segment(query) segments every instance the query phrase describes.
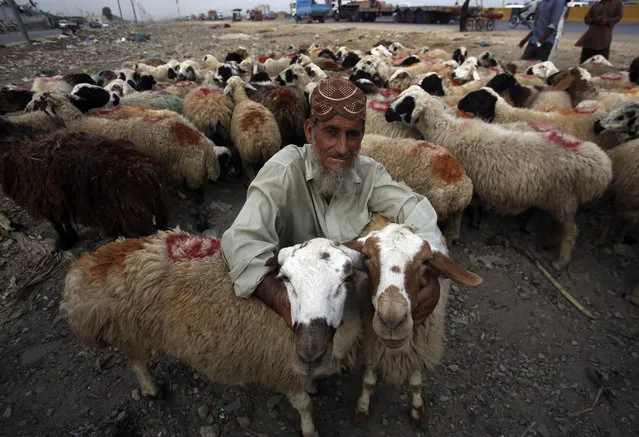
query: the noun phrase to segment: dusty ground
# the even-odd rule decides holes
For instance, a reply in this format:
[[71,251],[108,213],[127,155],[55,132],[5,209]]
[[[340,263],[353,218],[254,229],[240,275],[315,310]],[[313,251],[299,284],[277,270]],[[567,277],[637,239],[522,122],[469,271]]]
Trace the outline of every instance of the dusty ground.
[[[580,235],[570,270],[560,275],[549,268],[554,253],[535,250],[534,235],[525,233],[515,218],[488,216],[479,232],[464,225],[462,239],[451,251],[456,260],[483,275],[486,284],[475,290],[455,290],[449,305],[447,324],[447,351],[440,369],[425,378],[424,393],[431,413],[428,430],[415,430],[408,421],[409,388],[380,384],[373,398],[372,414],[368,423],[357,427],[352,420],[355,403],[361,387],[361,373],[323,380],[314,399],[316,424],[322,436],[541,436],[610,437],[639,435],[639,310],[623,298],[639,281],[635,240],[629,239],[622,245],[592,246],[604,223],[604,207],[595,203],[579,214]],[[27,228],[24,232],[0,233],[0,435],[5,436],[297,436],[299,424],[297,414],[279,395],[254,387],[238,388],[208,383],[187,367],[169,359],[157,360],[151,371],[170,388],[167,400],[140,399],[134,379],[117,351],[85,351],[58,315],[59,294],[69,260],[104,243],[97,234],[83,229],[81,244],[69,253],[48,255],[55,233],[49,224],[34,221],[5,197],[0,197],[0,210]],[[502,57],[513,55],[524,31],[472,35],[472,41],[449,31],[402,33],[399,29],[383,30],[369,27],[274,24],[240,24],[228,29],[210,30],[209,25],[145,27],[152,40],[142,43],[108,43],[122,35],[116,30],[102,30],[91,34],[99,41],[85,46],[66,41],[37,44],[27,52],[24,45],[0,48],[0,83],[19,82],[43,70],[95,72],[126,60],[158,55],[162,57],[197,56],[209,52],[220,54],[240,44],[256,49],[285,48],[289,43],[298,44],[337,42],[361,48],[383,38],[400,41],[407,45],[452,48],[462,43],[479,52],[478,41],[493,41],[492,50]],[[245,187],[240,181],[208,186],[206,201],[211,233],[220,235],[238,213],[245,196]],[[575,309],[515,246],[527,247],[595,317],[591,321]],[[194,211],[190,203],[175,197],[172,223],[193,231]],[[613,57],[628,61],[633,57],[629,40],[614,42]],[[569,66],[578,54],[566,43],[559,53],[559,62]],[[256,39],[224,39],[224,35],[252,34]]]

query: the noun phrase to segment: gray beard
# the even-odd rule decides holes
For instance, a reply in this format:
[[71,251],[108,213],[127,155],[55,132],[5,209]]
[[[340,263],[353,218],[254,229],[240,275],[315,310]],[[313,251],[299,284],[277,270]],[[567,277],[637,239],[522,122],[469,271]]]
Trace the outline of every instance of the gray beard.
[[330,200],[334,195],[345,193],[355,187],[352,181],[352,177],[355,173],[359,162],[356,158],[350,167],[339,171],[333,171],[327,168],[322,164],[320,155],[315,145],[311,144],[308,148],[309,157],[312,167],[317,170],[314,182],[321,195]]

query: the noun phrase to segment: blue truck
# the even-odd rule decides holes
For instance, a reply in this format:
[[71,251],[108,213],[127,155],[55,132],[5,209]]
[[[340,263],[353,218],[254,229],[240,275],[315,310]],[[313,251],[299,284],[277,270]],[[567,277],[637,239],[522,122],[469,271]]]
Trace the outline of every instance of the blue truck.
[[322,24],[331,11],[331,3],[325,4],[315,3],[315,0],[296,0],[295,17],[296,22],[307,21],[307,22],[318,21]]

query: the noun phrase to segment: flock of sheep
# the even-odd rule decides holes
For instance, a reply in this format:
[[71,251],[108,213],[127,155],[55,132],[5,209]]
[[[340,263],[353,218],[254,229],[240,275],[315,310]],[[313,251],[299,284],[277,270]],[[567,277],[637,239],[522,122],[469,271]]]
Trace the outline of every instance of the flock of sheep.
[[[405,226],[392,224],[377,215],[356,240],[339,244],[319,237],[281,250],[273,260],[288,290],[295,331],[258,300],[236,298],[216,239],[165,228],[170,214],[170,190],[187,190],[198,205],[202,202],[204,185],[221,178],[246,177],[251,181],[264,163],[285,145],[306,143],[303,126],[309,113],[308,98],[317,82],[331,75],[346,76],[368,95],[366,129],[360,153],[381,162],[395,180],[428,197],[436,210],[448,245],[461,237],[461,221],[466,207],[473,206],[473,223],[479,207],[514,216],[535,207],[551,215],[562,228],[556,269],[567,267],[579,232],[574,218],[580,205],[601,198],[614,202],[617,221],[633,226],[639,222],[639,58],[625,71],[596,56],[576,68],[560,71],[551,63],[501,62],[488,52],[471,57],[463,46],[451,54],[439,49],[410,49],[399,43],[383,43],[367,51],[312,46],[306,50],[258,56],[238,47],[222,61],[211,55],[186,61],[150,59],[125,63],[119,70],[36,78],[31,90],[8,86],[0,94],[0,178],[4,193],[35,217],[48,219],[58,232],[58,249],[70,249],[79,239],[73,223],[93,227],[109,238],[127,237],[87,253],[74,262],[65,280],[61,307],[82,344],[92,347],[116,346],[123,352],[145,395],[156,396],[159,390],[147,366],[154,354],[167,353],[185,362],[212,380],[231,384],[253,382],[286,394],[300,417],[303,436],[317,436],[311,415],[313,380],[365,364],[363,390],[355,409],[358,422],[368,418],[371,394],[379,376],[392,383],[411,383],[411,417],[418,426],[426,423],[427,413],[421,394],[422,372],[438,365],[443,347],[445,308],[452,280],[464,286],[480,286],[482,279],[451,261],[446,247],[431,246]],[[423,325],[414,328],[410,309],[427,261],[440,274],[441,302]],[[207,227],[206,217],[197,217],[200,231]]]

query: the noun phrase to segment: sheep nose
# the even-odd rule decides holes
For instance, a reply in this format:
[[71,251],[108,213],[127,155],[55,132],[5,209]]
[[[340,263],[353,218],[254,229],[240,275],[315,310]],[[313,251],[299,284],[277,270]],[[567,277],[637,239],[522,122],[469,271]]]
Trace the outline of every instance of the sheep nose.
[[309,356],[305,354],[302,354],[298,353],[298,358],[304,363],[310,367],[313,367],[319,364],[322,360],[326,353],[326,349],[324,349],[319,351],[314,355]]
[[313,319],[309,324],[297,324],[295,331],[295,343],[297,356],[300,361],[310,367],[315,367],[319,365],[326,356],[329,344],[334,334],[335,330],[329,327],[326,321],[322,319]]
[[453,78],[453,80],[456,76],[456,74],[453,70],[453,72],[451,72],[451,78]]
[[378,313],[378,317],[381,323],[388,329],[392,331],[404,324],[407,321],[408,315],[406,312],[402,317],[393,317],[396,315],[392,315],[386,319],[382,313]]
[[594,130],[595,134],[599,134],[604,131],[604,129],[601,123],[601,120],[597,120],[594,125]]

